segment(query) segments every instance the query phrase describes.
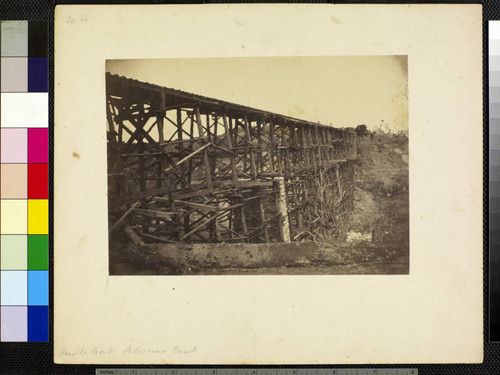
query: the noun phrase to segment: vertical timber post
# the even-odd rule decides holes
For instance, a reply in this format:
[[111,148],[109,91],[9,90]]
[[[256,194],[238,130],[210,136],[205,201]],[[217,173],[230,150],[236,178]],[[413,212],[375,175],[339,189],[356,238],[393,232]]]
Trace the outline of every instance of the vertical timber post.
[[233,144],[231,138],[232,134],[231,133],[230,125],[229,127],[226,111],[223,114],[223,122],[224,128],[226,135],[226,142],[228,150],[232,152],[230,156],[231,171],[232,173],[231,174],[232,182],[237,182],[238,179],[236,166],[235,157],[236,152],[233,148]]
[[259,199],[259,207],[261,224],[263,227],[263,231],[265,242],[268,243],[269,239],[268,226],[266,222],[265,209],[263,198],[264,195],[262,191],[259,191],[260,196]]
[[265,117],[262,121],[262,122],[264,129],[267,127],[267,136],[265,142],[266,142],[267,156],[268,154],[269,170],[272,176],[276,175],[275,174],[274,161],[274,153],[273,146],[274,148],[273,139],[273,132],[272,125],[270,122],[266,122],[266,121]]
[[246,114],[245,113],[244,120],[245,130],[245,134],[247,142],[248,143],[250,148],[249,152],[250,156],[250,162],[252,177],[253,180],[257,180],[257,170],[254,151],[254,146],[251,138],[250,129],[251,124],[250,123]]
[[[207,179],[207,186],[210,192],[212,192],[213,188],[212,181],[210,164],[207,150],[206,147],[203,151],[203,161]],[[203,136],[203,127],[201,121],[201,117],[200,113],[199,106],[196,106],[196,119],[200,140]],[[207,136],[208,138],[208,133]]]

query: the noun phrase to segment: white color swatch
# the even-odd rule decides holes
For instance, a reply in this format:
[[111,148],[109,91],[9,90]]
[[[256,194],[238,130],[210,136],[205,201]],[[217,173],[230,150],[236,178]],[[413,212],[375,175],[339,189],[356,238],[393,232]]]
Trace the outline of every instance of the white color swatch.
[[1,98],[1,127],[18,127],[25,128],[29,127],[34,128],[34,127],[39,128],[48,127],[48,93],[2,93]]

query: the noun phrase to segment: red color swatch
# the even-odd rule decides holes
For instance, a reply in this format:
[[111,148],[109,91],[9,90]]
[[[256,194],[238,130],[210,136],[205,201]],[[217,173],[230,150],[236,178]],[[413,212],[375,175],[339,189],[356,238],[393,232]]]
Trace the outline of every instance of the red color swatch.
[[48,164],[28,164],[28,199],[48,199]]

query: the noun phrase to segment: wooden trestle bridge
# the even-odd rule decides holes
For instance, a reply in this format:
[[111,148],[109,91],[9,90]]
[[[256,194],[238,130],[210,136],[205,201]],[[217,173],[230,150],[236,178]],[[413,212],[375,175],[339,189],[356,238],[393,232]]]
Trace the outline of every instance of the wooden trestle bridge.
[[353,163],[358,150],[356,135],[352,129],[339,129],[214,99],[137,81],[108,73],[106,77],[108,137],[108,184],[110,237],[125,232],[135,241],[172,243],[183,242],[280,242],[299,241],[333,233],[342,233],[353,208]]

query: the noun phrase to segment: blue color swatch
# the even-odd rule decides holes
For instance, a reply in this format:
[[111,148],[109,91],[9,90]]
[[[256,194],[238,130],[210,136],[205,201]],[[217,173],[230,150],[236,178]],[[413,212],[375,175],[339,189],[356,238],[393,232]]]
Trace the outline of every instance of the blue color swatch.
[[48,58],[44,57],[28,57],[28,92],[48,92]]
[[48,305],[48,288],[49,284],[48,271],[40,270],[35,271],[28,271],[28,305],[32,306],[41,305]]
[[48,306],[28,306],[28,341],[33,342],[44,342],[48,341],[48,327],[49,323],[48,310]]

